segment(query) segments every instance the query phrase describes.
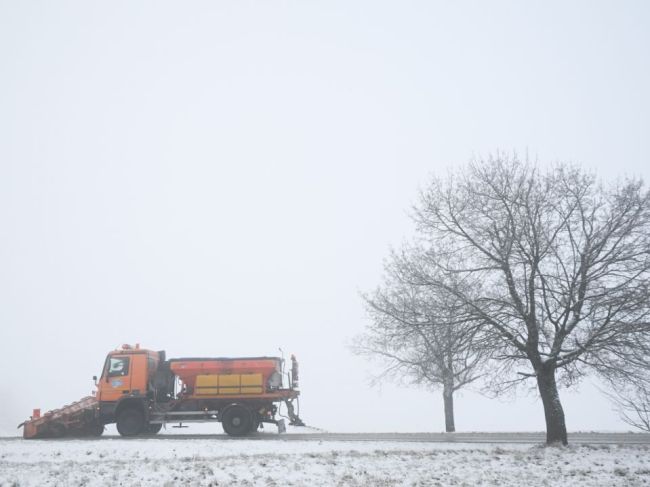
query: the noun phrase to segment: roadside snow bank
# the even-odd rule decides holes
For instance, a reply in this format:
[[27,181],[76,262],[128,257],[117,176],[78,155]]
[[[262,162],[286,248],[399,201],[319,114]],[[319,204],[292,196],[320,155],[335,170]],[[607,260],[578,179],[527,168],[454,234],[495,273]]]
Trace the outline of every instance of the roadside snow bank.
[[181,440],[104,438],[99,440],[38,441],[0,440],[0,485],[25,486],[84,485],[90,486],[117,485],[169,486],[178,485],[241,485],[245,486],[304,485],[383,486],[402,485],[496,485],[501,486],[538,485],[650,485],[650,449],[646,447],[582,446],[563,449],[510,445],[506,448],[488,444],[484,445],[378,442],[336,442],[252,440],[185,439]]

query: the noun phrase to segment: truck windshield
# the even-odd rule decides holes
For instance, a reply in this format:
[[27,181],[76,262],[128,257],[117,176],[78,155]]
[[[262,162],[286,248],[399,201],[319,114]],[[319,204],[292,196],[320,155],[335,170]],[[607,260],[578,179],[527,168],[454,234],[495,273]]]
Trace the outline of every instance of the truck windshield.
[[128,375],[130,358],[128,357],[111,357],[109,362],[108,373],[108,377],[123,376]]

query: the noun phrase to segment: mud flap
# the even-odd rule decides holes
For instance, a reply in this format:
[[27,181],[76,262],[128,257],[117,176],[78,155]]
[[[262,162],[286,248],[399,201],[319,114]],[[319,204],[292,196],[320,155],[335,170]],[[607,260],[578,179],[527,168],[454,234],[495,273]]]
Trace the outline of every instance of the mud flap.
[[283,419],[281,419],[277,421],[278,433],[281,434],[286,432],[286,427],[285,420]]

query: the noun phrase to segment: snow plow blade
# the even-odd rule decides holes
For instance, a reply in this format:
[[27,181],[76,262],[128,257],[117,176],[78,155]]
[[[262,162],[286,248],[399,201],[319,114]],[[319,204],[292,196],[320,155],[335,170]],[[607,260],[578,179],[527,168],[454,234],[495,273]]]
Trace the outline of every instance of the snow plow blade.
[[103,432],[104,426],[96,420],[98,404],[96,397],[88,396],[79,401],[48,412],[41,416],[39,410],[35,410],[30,419],[20,424],[18,428],[23,427],[23,438],[27,439],[48,438],[59,438],[67,436],[99,436]]

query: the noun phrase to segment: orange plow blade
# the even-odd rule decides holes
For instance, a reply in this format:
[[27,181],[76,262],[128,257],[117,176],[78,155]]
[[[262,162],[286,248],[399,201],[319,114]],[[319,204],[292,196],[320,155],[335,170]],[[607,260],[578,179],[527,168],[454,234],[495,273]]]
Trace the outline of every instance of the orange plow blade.
[[76,402],[48,412],[41,416],[39,410],[35,410],[31,418],[18,426],[23,428],[23,435],[24,439],[39,438],[54,438],[68,436],[79,436],[100,435],[104,426],[97,422],[98,402],[94,396],[88,396]]

